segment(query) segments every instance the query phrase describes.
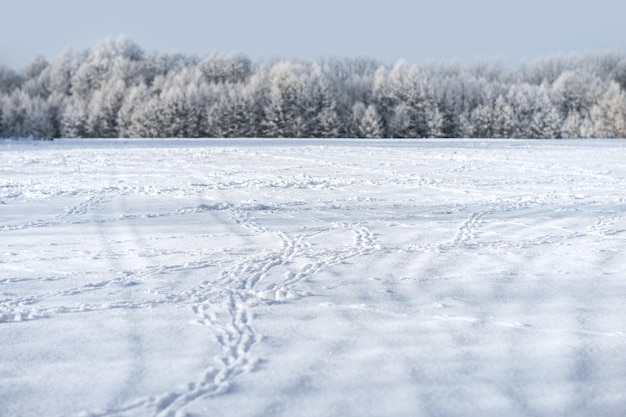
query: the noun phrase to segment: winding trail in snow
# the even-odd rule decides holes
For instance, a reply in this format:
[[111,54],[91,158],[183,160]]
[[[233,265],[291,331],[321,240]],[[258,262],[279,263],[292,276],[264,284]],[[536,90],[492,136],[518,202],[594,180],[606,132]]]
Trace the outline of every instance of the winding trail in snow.
[[[626,403],[615,387],[626,380],[626,362],[614,356],[626,344],[626,315],[617,294],[623,289],[624,264],[626,168],[618,156],[624,145],[610,141],[565,143],[516,141],[368,142],[307,142],[290,146],[255,141],[216,145],[210,141],[108,142],[55,141],[46,148],[4,142],[0,188],[0,327],[12,355],[24,364],[0,363],[0,398],[9,415],[39,415],[43,409],[55,415],[180,417],[224,411],[246,415],[372,415],[458,415],[470,405],[510,415],[542,415],[553,413],[617,415]],[[58,371],[62,369],[74,379],[57,382],[55,394],[47,395],[38,381]],[[381,386],[387,395],[376,403],[367,402]],[[362,384],[365,374],[375,376],[372,385]],[[97,380],[103,385],[98,392],[87,385]]]

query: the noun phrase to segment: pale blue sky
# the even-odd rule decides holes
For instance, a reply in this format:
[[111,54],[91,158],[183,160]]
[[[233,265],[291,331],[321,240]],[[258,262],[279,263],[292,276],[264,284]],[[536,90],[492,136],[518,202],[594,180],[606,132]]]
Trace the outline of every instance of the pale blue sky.
[[135,41],[145,49],[203,55],[211,52],[244,53],[254,58],[295,58],[315,59],[321,56],[351,56],[364,55],[391,63],[401,59],[411,62],[429,61],[465,61],[477,59],[497,59],[512,65],[546,55],[584,51],[626,50],[626,3],[622,0],[514,0],[435,0],[431,1],[365,0],[220,0],[216,1],[186,0],[167,1],[99,0],[0,0],[2,15],[0,26],[0,63],[19,69],[41,54],[52,61],[68,48],[81,49],[97,46],[103,39],[124,36]]

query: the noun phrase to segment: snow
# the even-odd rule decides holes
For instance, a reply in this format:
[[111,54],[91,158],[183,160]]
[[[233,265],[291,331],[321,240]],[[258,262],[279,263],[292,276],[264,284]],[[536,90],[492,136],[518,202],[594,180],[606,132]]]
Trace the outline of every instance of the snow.
[[626,142],[607,140],[546,141],[474,140],[369,141],[358,140],[58,140],[52,142],[0,141],[0,415],[7,416],[476,416],[581,415],[623,416],[626,411],[626,254]]

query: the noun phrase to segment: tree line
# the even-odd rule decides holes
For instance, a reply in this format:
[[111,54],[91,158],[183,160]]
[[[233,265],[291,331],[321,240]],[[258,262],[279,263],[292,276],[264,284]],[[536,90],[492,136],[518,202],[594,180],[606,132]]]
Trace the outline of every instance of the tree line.
[[404,62],[388,65],[369,58],[326,58],[315,61],[252,61],[244,55],[227,56],[215,54],[204,57],[147,52],[129,39],[104,41],[95,49],[66,52],[52,63],[40,57],[20,71],[0,65],[0,137],[21,138],[211,137],[420,138],[466,137],[489,138],[626,138],[626,55],[614,52],[548,57],[510,69],[494,62],[477,62],[470,64],[411,64]]

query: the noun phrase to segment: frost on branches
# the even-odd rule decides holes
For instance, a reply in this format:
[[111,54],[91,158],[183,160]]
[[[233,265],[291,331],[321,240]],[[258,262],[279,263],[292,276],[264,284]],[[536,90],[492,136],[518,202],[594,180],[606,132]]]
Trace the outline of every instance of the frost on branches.
[[21,72],[0,65],[0,137],[17,138],[94,137],[274,137],[421,138],[430,137],[547,138],[626,137],[626,56],[618,53],[592,54],[544,59],[512,69],[503,69],[496,63],[481,62],[463,66],[457,64],[423,65],[402,62],[389,66],[367,58],[322,59],[316,62],[302,61],[253,62],[245,56],[210,55],[203,58],[178,54],[147,53],[130,40],[121,39],[103,43],[93,50],[66,53],[52,63],[40,57]]

